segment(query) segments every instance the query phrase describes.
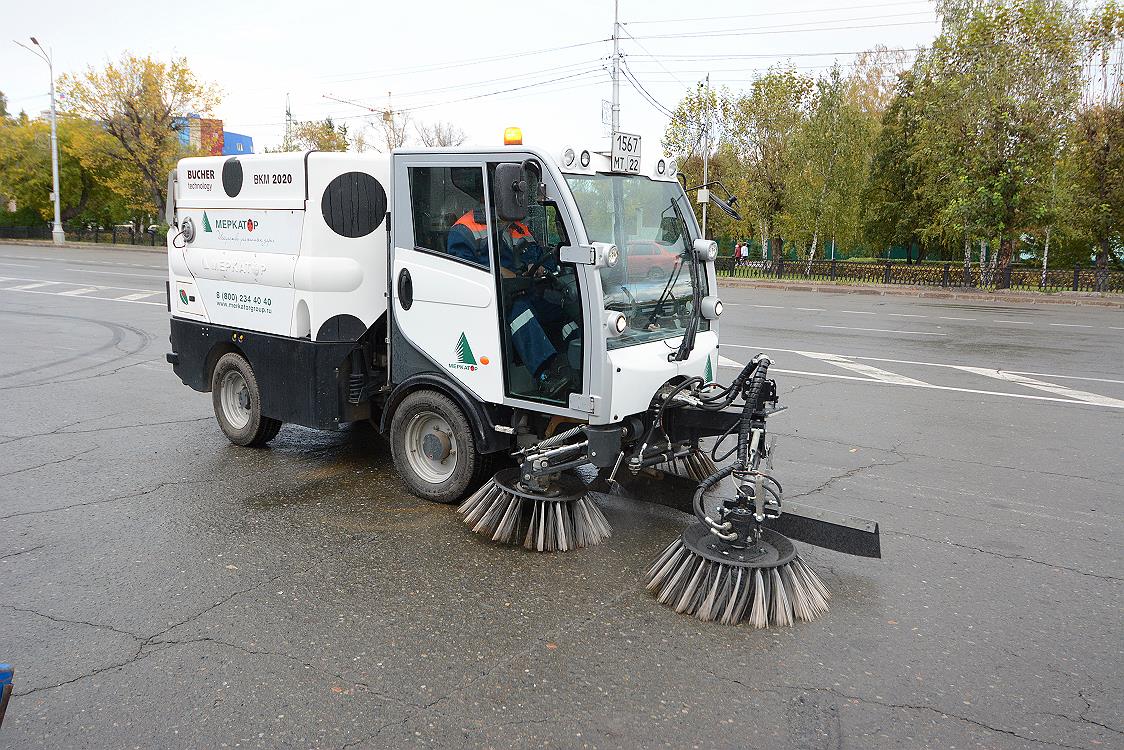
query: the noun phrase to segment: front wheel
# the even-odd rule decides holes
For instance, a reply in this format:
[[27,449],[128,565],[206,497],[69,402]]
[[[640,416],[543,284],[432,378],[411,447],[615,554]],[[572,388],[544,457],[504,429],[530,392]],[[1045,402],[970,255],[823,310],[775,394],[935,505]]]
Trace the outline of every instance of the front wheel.
[[478,486],[492,467],[491,457],[477,453],[477,443],[471,424],[458,405],[445,395],[432,390],[420,390],[409,394],[396,409],[391,422],[390,441],[395,467],[413,494],[428,500],[441,503],[456,502]]
[[264,445],[277,435],[282,425],[281,421],[264,416],[261,411],[261,394],[253,371],[246,359],[237,353],[227,353],[218,360],[212,376],[212,397],[215,414],[220,427],[229,440],[236,445],[254,447]]

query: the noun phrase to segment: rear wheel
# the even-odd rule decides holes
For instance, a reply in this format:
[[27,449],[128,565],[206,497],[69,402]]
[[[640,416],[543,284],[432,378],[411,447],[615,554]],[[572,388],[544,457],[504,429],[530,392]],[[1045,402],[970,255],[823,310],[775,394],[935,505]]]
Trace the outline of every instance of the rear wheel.
[[212,398],[215,415],[221,429],[232,443],[243,446],[260,446],[275,438],[282,425],[281,421],[264,416],[261,411],[261,395],[254,373],[248,362],[238,353],[229,353],[222,356],[216,364],[212,377]]
[[487,477],[494,465],[491,457],[479,453],[472,425],[459,406],[451,398],[432,390],[421,390],[409,394],[395,410],[391,425],[390,438],[395,467],[412,492],[423,499],[443,503],[456,502],[478,486]]

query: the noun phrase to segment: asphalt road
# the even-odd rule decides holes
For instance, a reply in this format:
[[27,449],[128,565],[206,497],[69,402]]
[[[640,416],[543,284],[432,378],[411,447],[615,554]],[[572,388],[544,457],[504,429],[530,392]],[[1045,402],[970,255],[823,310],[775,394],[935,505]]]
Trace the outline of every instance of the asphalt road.
[[791,499],[879,520],[884,560],[859,559],[803,545],[802,552],[833,590],[832,611],[819,622],[766,631],[699,623],[656,604],[639,583],[643,570],[689,519],[677,512],[616,499],[603,503],[616,534],[603,546],[554,557],[494,546],[467,532],[452,510],[408,496],[391,469],[387,446],[370,428],[325,434],[287,426],[267,451],[232,448],[214,425],[209,396],[185,389],[168,367],[162,256],[151,253],[0,246],[0,660],[17,664],[16,688],[0,738],[3,748],[540,746],[563,747],[991,748],[1124,746],[1121,604],[1124,492],[1124,311],[1086,307],[951,304],[917,299],[726,289],[722,353],[731,365],[765,349],[773,355],[786,412],[770,422],[781,438],[776,469]]

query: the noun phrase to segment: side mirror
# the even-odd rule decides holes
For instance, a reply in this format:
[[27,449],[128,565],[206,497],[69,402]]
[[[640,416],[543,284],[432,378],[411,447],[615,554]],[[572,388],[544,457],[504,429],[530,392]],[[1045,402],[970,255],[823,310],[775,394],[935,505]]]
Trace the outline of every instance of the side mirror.
[[709,198],[709,201],[720,208],[724,212],[736,221],[742,221],[742,216],[737,210],[733,208],[733,204],[736,203],[736,197],[731,197],[729,203],[723,200],[712,193]]
[[504,163],[497,165],[495,173],[496,209],[499,219],[503,221],[523,221],[527,216],[530,196],[538,193],[537,178],[533,171],[525,168],[524,164]]

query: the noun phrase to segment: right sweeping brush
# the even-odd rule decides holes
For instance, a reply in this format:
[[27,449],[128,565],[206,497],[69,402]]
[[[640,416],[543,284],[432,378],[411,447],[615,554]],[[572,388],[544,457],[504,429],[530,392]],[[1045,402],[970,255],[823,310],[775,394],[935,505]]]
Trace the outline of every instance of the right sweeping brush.
[[712,532],[705,523],[696,522],[668,546],[646,573],[647,589],[653,592],[659,602],[671,607],[678,613],[693,615],[704,621],[718,621],[724,624],[737,624],[746,620],[756,627],[763,628],[773,625],[791,625],[795,620],[810,621],[826,613],[830,594],[817,575],[799,556],[792,542],[777,532],[764,528],[755,542],[743,547],[727,542]]
[[[737,454],[733,463],[719,470],[710,462],[688,454],[685,465],[699,482],[694,495],[693,510],[698,520],[673,541],[646,572],[647,587],[659,601],[681,613],[695,616],[702,620],[734,625],[746,620],[759,628],[815,619],[827,612],[829,593],[814,571],[801,560],[791,540],[763,524],[780,516],[782,485],[760,466],[769,451],[765,446],[765,404],[770,392],[765,386],[770,359],[761,354],[754,360],[743,396],[743,409],[738,431],[738,445],[725,455]],[[732,476],[737,489],[735,497],[722,500],[709,514],[703,498],[708,491]],[[709,470],[709,476],[697,477],[704,470]]]

